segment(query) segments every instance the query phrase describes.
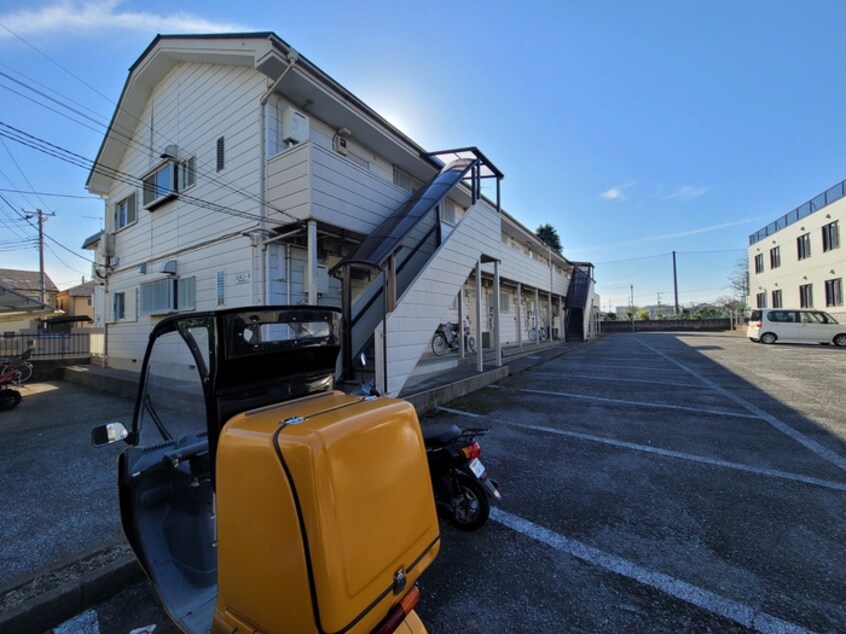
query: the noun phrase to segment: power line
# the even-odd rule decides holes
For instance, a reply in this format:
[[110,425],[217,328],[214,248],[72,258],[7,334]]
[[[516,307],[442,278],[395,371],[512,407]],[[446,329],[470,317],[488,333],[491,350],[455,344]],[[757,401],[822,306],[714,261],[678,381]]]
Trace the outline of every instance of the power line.
[[28,194],[33,195],[74,199],[78,199],[96,201],[101,201],[99,197],[91,195],[78,195],[58,193],[31,191],[7,188],[0,188],[0,192],[13,193],[24,195]]

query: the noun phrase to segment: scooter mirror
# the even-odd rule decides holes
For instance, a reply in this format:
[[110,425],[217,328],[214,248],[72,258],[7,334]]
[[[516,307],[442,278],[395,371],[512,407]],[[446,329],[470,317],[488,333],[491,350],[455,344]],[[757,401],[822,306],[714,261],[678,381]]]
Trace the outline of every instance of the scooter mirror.
[[91,434],[92,446],[99,447],[123,440],[127,438],[128,432],[123,423],[119,422],[113,422],[100,425],[92,429]]

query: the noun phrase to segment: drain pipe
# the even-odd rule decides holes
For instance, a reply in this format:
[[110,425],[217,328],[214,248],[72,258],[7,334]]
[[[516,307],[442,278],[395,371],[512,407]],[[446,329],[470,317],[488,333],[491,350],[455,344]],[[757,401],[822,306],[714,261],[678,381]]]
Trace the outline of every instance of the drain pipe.
[[[265,92],[260,99],[260,218],[260,227],[265,237],[268,231],[267,192],[267,120],[266,107],[270,98],[287,75],[298,61],[299,53],[291,47],[287,55],[288,65],[279,76]],[[260,244],[261,249],[260,256],[260,267],[262,278],[261,282],[263,287],[263,303],[266,305],[270,303],[270,289],[267,256],[267,241]],[[290,279],[285,283],[290,284]]]

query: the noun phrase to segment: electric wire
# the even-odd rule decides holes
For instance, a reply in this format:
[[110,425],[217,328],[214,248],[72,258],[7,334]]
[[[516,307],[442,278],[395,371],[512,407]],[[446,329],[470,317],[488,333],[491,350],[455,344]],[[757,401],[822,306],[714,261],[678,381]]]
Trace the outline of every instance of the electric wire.
[[76,199],[94,201],[100,201],[99,197],[91,195],[81,195],[47,192],[31,191],[9,188],[0,188],[0,192],[11,193],[15,193],[23,195],[28,195],[26,194],[52,197],[56,197],[72,199]]

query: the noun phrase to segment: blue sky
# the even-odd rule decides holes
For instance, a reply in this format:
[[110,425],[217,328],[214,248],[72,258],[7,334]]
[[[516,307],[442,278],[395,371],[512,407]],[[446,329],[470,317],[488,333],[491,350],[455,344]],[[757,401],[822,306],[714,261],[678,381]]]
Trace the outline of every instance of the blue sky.
[[[558,229],[566,258],[594,262],[603,307],[627,304],[633,284],[636,305],[673,302],[671,252],[677,251],[680,302],[706,301],[729,293],[728,279],[745,250],[748,234],[845,178],[843,133],[846,2],[649,1],[426,3],[388,1],[284,3],[240,2],[159,2],[1,0],[0,11],[0,122],[94,159],[130,66],[157,33],[272,30],[429,150],[476,145],[504,172],[504,208],[531,229],[548,222]],[[79,282],[90,266],[79,256],[81,242],[100,228],[103,203],[85,196],[87,172],[0,136],[0,193],[14,209],[0,199],[0,267],[38,269],[37,251],[28,243],[36,234],[14,210],[40,208],[57,213],[44,226],[49,237],[46,270],[61,289]],[[56,101],[38,97],[64,117],[15,93],[34,95],[16,82],[25,81]],[[52,197],[47,192],[84,198]]]

